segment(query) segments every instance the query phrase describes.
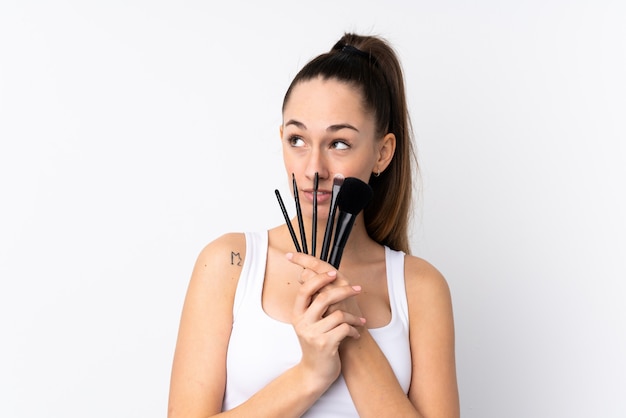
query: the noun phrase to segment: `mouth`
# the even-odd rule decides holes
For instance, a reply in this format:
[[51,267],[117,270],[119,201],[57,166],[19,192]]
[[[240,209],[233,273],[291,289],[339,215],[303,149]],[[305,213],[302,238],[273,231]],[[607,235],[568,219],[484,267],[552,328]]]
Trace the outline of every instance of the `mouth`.
[[[317,203],[318,205],[322,205],[326,203],[331,199],[331,195],[332,195],[330,191],[318,190],[317,195]],[[302,193],[306,199],[306,200],[312,204],[314,200],[314,194],[313,190],[303,190]]]

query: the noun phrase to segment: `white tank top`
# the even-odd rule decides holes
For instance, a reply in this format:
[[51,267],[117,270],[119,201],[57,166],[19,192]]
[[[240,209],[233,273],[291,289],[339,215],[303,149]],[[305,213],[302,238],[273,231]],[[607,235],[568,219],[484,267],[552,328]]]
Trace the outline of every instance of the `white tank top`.
[[[262,307],[262,295],[268,247],[267,232],[246,233],[246,255],[236,291],[233,309],[233,325],[227,353],[227,376],[223,411],[229,410],[244,402],[278,376],[298,363],[301,357],[301,349],[292,325],[272,318],[266,314]],[[387,281],[391,312],[391,320],[386,326],[368,330],[387,358],[403,390],[408,393],[411,377],[411,363],[408,322],[408,309],[404,278],[404,253],[385,248]],[[341,375],[309,410],[302,416],[308,418],[347,417],[359,417],[344,380]]]

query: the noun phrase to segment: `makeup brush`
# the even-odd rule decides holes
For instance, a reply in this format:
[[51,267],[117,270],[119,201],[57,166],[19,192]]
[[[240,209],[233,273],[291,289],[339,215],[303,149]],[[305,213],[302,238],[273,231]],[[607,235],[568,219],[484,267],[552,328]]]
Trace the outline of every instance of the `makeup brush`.
[[327,261],[328,257],[328,254],[331,242],[331,239],[335,217],[337,196],[344,181],[344,177],[339,174],[334,177],[330,204],[328,217],[324,236],[322,246],[320,257],[320,260]]
[[339,268],[340,261],[351,230],[358,214],[367,206],[373,195],[373,190],[368,184],[356,178],[348,177],[343,183],[337,199],[337,206],[339,211],[336,230],[333,242],[333,246],[328,262],[336,268]]
[[311,255],[315,257],[316,253],[317,228],[317,198],[319,183],[319,174],[317,171],[314,176],[313,202],[312,228],[312,232]]
[[298,222],[300,232],[302,247],[302,252],[308,255],[308,250],[303,221],[302,217],[302,213],[298,193],[297,183],[296,182],[295,175],[292,173],[293,190]]
[[276,188],[275,193],[283,215],[293,241],[297,252],[302,252],[301,248],[298,241],[294,230],[289,217],[280,193]]

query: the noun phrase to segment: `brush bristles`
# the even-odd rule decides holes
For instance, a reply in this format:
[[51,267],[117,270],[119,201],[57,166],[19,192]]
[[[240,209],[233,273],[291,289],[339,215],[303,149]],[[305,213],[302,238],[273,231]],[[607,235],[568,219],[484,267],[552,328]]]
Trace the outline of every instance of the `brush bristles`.
[[339,193],[337,197],[337,206],[341,211],[355,215],[365,208],[372,198],[373,196],[373,190],[368,184],[359,179],[353,177],[349,177],[344,179]]

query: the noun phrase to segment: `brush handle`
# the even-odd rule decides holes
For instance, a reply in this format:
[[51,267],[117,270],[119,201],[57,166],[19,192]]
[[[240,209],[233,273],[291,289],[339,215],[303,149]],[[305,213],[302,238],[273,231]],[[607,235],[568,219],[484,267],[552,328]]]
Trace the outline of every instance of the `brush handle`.
[[343,252],[356,218],[356,215],[340,211],[338,217],[336,230],[333,242],[333,246],[328,262],[338,270],[340,264]]
[[278,189],[276,189],[275,192],[277,199],[283,215],[293,241],[297,252],[302,252],[301,248],[298,241],[294,230],[290,220],[282,198]]
[[300,232],[302,247],[302,252],[308,255],[308,250],[302,214],[298,192],[297,185],[294,174],[292,173],[293,186],[293,190],[298,222]]
[[339,189],[339,187],[333,186],[329,211],[326,227],[321,250],[320,259],[324,261],[328,261],[328,255],[330,247],[335,217],[336,209],[336,200]]
[[313,202],[312,234],[311,251],[311,255],[315,257],[316,253],[317,228],[317,198],[319,183],[319,175],[316,171],[314,178]]

